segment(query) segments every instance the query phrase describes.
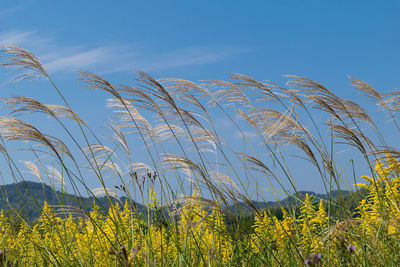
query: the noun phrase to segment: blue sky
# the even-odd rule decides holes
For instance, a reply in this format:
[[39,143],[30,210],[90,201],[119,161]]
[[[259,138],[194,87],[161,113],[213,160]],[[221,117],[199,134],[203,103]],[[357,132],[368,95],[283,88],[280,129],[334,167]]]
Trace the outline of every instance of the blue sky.
[[34,51],[46,61],[50,70],[56,72],[83,68],[106,73],[131,72],[140,69],[158,76],[171,75],[197,79],[223,78],[225,72],[238,72],[248,74],[260,79],[277,79],[280,75],[290,73],[313,76],[325,81],[343,79],[348,75],[371,80],[383,86],[391,87],[390,77],[398,76],[395,67],[400,58],[396,48],[399,41],[399,20],[397,15],[400,5],[398,1],[254,1],[250,3],[243,1],[121,1],[117,2],[103,1],[90,2],[70,1],[61,4],[53,1],[41,1],[40,5],[32,1],[4,1],[0,15],[1,24],[0,29],[2,42],[9,41],[20,43]]
[[[44,62],[49,72],[68,97],[76,108],[88,120],[100,124],[105,115],[97,110],[104,108],[104,96],[82,91],[74,80],[78,69],[83,69],[101,74],[112,81],[127,83],[133,83],[136,70],[142,70],[157,78],[175,77],[193,80],[225,79],[227,72],[243,73],[257,79],[284,82],[283,74],[296,74],[317,80],[339,95],[345,97],[351,97],[348,75],[367,81],[380,90],[389,90],[400,87],[400,54],[398,48],[400,41],[400,1],[94,1],[10,1],[4,0],[0,12],[0,43],[15,43],[28,49]],[[53,101],[57,95],[39,85],[29,85],[36,90],[30,90],[12,84],[1,87],[1,98],[15,93]],[[310,184],[306,178],[303,186],[321,192],[321,185]],[[0,77],[0,84],[4,84],[8,78]]]

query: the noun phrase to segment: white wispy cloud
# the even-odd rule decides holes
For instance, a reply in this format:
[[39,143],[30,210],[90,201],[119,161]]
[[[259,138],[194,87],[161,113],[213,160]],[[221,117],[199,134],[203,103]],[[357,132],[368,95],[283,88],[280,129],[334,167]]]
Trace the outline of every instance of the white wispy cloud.
[[53,38],[41,35],[35,31],[4,31],[0,33],[0,44],[15,44],[25,48],[33,53],[42,61],[49,72],[74,71],[78,69],[85,69],[102,73],[105,72],[115,72],[129,70],[126,64],[132,56],[129,47],[120,45],[108,45],[98,46],[93,48],[86,45],[67,46],[58,44]]
[[219,117],[215,119],[216,125],[225,129],[229,127],[235,126],[234,125],[231,120],[228,119],[224,117]]
[[243,134],[244,134],[246,138],[253,139],[251,138],[256,138],[260,135],[259,134],[253,131],[243,130],[242,132],[238,131],[235,132],[235,138],[239,139],[243,139]]
[[[7,31],[5,32],[0,32],[0,42],[1,44],[10,43],[24,43],[32,34],[32,32],[24,31]],[[0,15],[1,17],[1,13]]]
[[198,46],[186,47],[171,51],[167,51],[162,53],[148,50],[144,51],[133,45],[109,44],[105,45],[93,46],[82,44],[74,46],[67,46],[57,43],[55,39],[47,36],[44,36],[35,31],[4,31],[0,33],[0,44],[4,44],[11,43],[19,45],[33,52],[44,64],[49,72],[57,72],[74,71],[78,69],[83,69],[100,73],[107,73],[137,70],[152,71],[157,71],[165,69],[180,68],[191,66],[208,64],[220,62],[238,54],[249,51],[243,48],[232,46]]
[[0,10],[0,19],[6,18],[8,16],[13,14],[19,10],[23,8],[24,7],[20,5],[16,5],[18,6],[15,6],[7,8]]
[[139,62],[139,67],[146,71],[151,71],[163,69],[184,67],[189,66],[208,64],[213,63],[220,62],[228,58],[240,53],[246,52],[248,50],[243,48],[231,46],[228,47],[224,46],[193,46],[180,49],[162,54],[152,56],[143,62]]
[[29,46],[30,49],[35,49],[35,50],[43,48],[43,50],[50,45],[53,40],[51,38],[47,37],[39,36],[39,34],[35,31],[20,31],[16,30],[14,31],[0,31],[0,44],[16,44],[22,46]]
[[[115,72],[129,70],[128,66],[124,64],[124,59],[128,59],[129,51],[123,51],[115,47],[98,47],[93,49],[83,49],[79,51],[74,52],[66,53],[59,52],[58,54],[49,54],[42,56],[45,58],[51,58],[45,64],[46,68],[51,72],[55,72],[59,71],[68,70],[85,69],[87,68],[96,70],[102,72]],[[124,54],[128,57],[121,57],[121,54]]]

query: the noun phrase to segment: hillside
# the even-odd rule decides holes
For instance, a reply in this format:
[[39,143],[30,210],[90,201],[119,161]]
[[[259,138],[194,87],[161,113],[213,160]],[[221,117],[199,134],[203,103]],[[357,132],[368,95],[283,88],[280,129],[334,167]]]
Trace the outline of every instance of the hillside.
[[[73,214],[77,214],[83,210],[90,211],[94,202],[103,210],[108,210],[109,205],[106,197],[99,197],[96,199],[93,197],[82,197],[55,190],[51,187],[45,184],[29,181],[22,182],[5,185],[0,186],[0,210],[4,210],[5,213],[12,214],[13,216],[22,217],[31,221],[36,219],[40,216],[41,210],[46,200],[49,205],[53,205],[56,211],[61,211],[60,206],[69,207]],[[135,203],[135,204],[139,211],[143,211],[145,209],[143,205]],[[124,203],[127,198],[122,197],[120,202]],[[117,201],[114,198],[113,201]]]
[[[94,202],[103,210],[107,210],[109,206],[106,197],[100,197],[95,200],[94,197],[82,197],[54,190],[48,185],[30,181],[27,181],[0,186],[0,210],[28,219],[31,221],[36,219],[40,216],[40,212],[45,201],[56,207],[62,204],[71,208],[71,210],[77,212],[82,209],[90,211]],[[278,208],[279,204],[286,207],[296,207],[300,203],[298,197],[293,195],[285,198],[279,201],[270,201],[266,202],[260,201],[253,201],[252,204],[259,210],[271,209],[273,210]],[[252,213],[253,209],[246,203],[242,202],[237,205],[233,205],[228,207],[231,213],[238,214],[247,214]],[[308,194],[317,200],[321,199],[328,200],[328,194],[320,194],[310,191],[300,191],[299,193],[301,198]],[[348,191],[343,190],[341,193],[344,202],[346,202],[350,210],[352,209],[351,198]],[[339,191],[332,191],[331,198],[338,202]],[[144,212],[146,208],[143,204],[134,203],[140,212]],[[123,204],[127,198],[122,196],[121,201]]]

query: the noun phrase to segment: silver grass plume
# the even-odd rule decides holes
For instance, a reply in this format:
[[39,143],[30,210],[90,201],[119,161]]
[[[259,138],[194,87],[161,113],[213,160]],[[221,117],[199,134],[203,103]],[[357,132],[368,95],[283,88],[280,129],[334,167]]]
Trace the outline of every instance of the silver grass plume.
[[137,131],[141,131],[143,133],[148,137],[154,136],[154,131],[151,125],[138,111],[131,102],[124,99],[118,99],[112,98],[114,99],[107,99],[106,107],[113,110],[113,112],[117,114],[117,120],[118,124],[117,124],[119,128],[124,128],[137,129],[132,132],[127,131],[127,133],[137,133]]
[[62,175],[57,169],[52,166],[49,166],[48,164],[47,168],[48,172],[52,175],[48,178],[53,178],[53,180],[60,184],[65,185],[65,183]]
[[49,104],[44,104],[39,101],[32,98],[21,96],[15,96],[11,97],[3,98],[1,100],[8,110],[10,110],[10,114],[23,115],[37,112],[46,114],[53,118],[65,117],[79,122],[85,125],[82,119],[74,112],[70,108],[59,105]]
[[25,172],[28,173],[33,174],[35,176],[39,179],[42,184],[43,182],[43,180],[41,176],[40,172],[38,168],[34,163],[35,162],[29,161],[21,161],[23,162],[25,166],[29,171]]
[[44,66],[33,54],[26,50],[22,48],[15,45],[6,45],[4,46],[0,46],[0,66],[3,66],[7,68],[14,68],[14,71],[26,71],[13,79],[17,80],[22,80],[32,78],[44,78],[49,79],[48,74]]
[[0,132],[7,141],[15,140],[28,141],[33,141],[45,146],[53,151],[57,155],[59,155],[59,152],[63,153],[67,155],[73,160],[73,156],[65,144],[59,139],[50,135],[46,135],[41,132],[35,127],[28,123],[18,119],[11,117],[0,117]]
[[119,197],[116,192],[109,188],[105,188],[101,187],[102,188],[95,188],[91,190],[92,192],[96,197],[108,195],[108,196],[112,197],[117,200],[121,203],[121,199]]
[[162,142],[171,140],[175,140],[175,138],[181,138],[179,137],[187,138],[189,137],[185,130],[184,130],[180,127],[178,125],[172,124],[160,124],[153,128],[154,132],[157,137],[157,141],[155,142]]
[[271,84],[273,83],[267,82],[268,83],[258,81],[255,79],[251,77],[242,74],[238,74],[236,73],[231,75],[229,78],[235,80],[234,85],[242,90],[246,89],[252,91],[262,96],[261,99],[263,101],[270,101],[280,103],[281,101],[281,96],[275,92],[273,91],[277,88],[276,84]]
[[125,135],[118,125],[112,124],[109,125],[109,126],[113,133],[111,137],[114,142],[128,158],[131,156],[131,153],[129,145]]
[[341,143],[350,145],[356,148],[365,156],[367,156],[367,149],[364,145],[364,142],[361,140],[364,139],[365,143],[370,147],[375,147],[373,143],[367,138],[358,131],[354,129],[350,129],[346,127],[333,123],[329,123],[328,125],[330,128],[332,132],[332,136],[341,139],[336,143]]
[[213,81],[206,84],[214,89],[212,96],[213,99],[209,101],[209,106],[214,106],[218,103],[225,107],[233,106],[236,104],[238,104],[246,106],[250,105],[250,101],[246,94],[239,88],[235,84],[225,81]]

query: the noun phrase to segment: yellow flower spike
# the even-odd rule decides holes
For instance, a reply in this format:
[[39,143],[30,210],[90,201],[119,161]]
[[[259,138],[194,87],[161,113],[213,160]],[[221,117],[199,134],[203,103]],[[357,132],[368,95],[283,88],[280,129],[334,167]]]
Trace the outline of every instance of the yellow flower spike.
[[300,231],[300,245],[304,251],[308,251],[322,253],[324,249],[321,233],[328,227],[328,219],[322,200],[320,201],[318,210],[314,210],[313,204],[308,194],[307,193],[303,203],[300,207],[299,225]]
[[208,249],[211,249],[221,257],[223,262],[227,263],[232,252],[232,237],[228,234],[226,224],[225,226],[225,221],[221,212],[218,208],[214,208],[211,214],[207,220],[206,231],[207,241],[206,246],[207,244]]
[[320,226],[322,228],[320,228],[321,230],[326,227],[327,227],[328,223],[328,219],[327,214],[325,208],[323,204],[323,200],[321,198],[320,201],[317,214],[319,214],[318,215],[315,220]]
[[389,167],[388,167],[390,171],[392,171],[399,172],[400,166],[399,162],[396,157],[395,157],[391,154],[390,153],[386,153],[386,156]]
[[[22,262],[24,265],[28,265],[33,262],[35,254],[34,251],[35,240],[35,236],[33,235],[31,230],[25,222],[22,222],[20,228],[19,232],[18,232],[15,244],[10,248],[11,250],[11,254],[16,257],[20,257]],[[40,244],[39,242],[36,243]]]
[[361,176],[361,178],[362,178],[371,184],[374,184],[374,179],[368,176]]
[[[5,216],[4,215],[3,209],[2,211],[1,209],[0,216],[0,234],[4,235],[4,234],[8,229],[10,227],[8,218]],[[0,239],[1,241],[1,237]]]
[[130,206],[128,200],[129,199],[126,199],[124,205],[123,210],[126,211],[130,211]]
[[275,217],[274,218],[275,225],[276,231],[276,239],[275,237],[278,247],[279,253],[286,254],[288,251],[291,245],[294,241],[295,235],[295,227],[294,223],[295,219],[289,214],[287,212],[283,207],[282,210],[283,215],[282,220],[280,220]]
[[389,169],[383,165],[380,159],[378,157],[376,160],[375,171],[378,175],[378,180],[382,180],[383,179],[388,175],[389,175]]
[[352,186],[359,187],[367,189],[371,186],[361,183],[357,183]]
[[252,247],[255,253],[258,253],[263,246],[267,245],[271,246],[274,241],[276,236],[276,228],[274,223],[272,219],[267,215],[266,211],[261,215],[256,215],[254,219],[254,233],[252,236]]

